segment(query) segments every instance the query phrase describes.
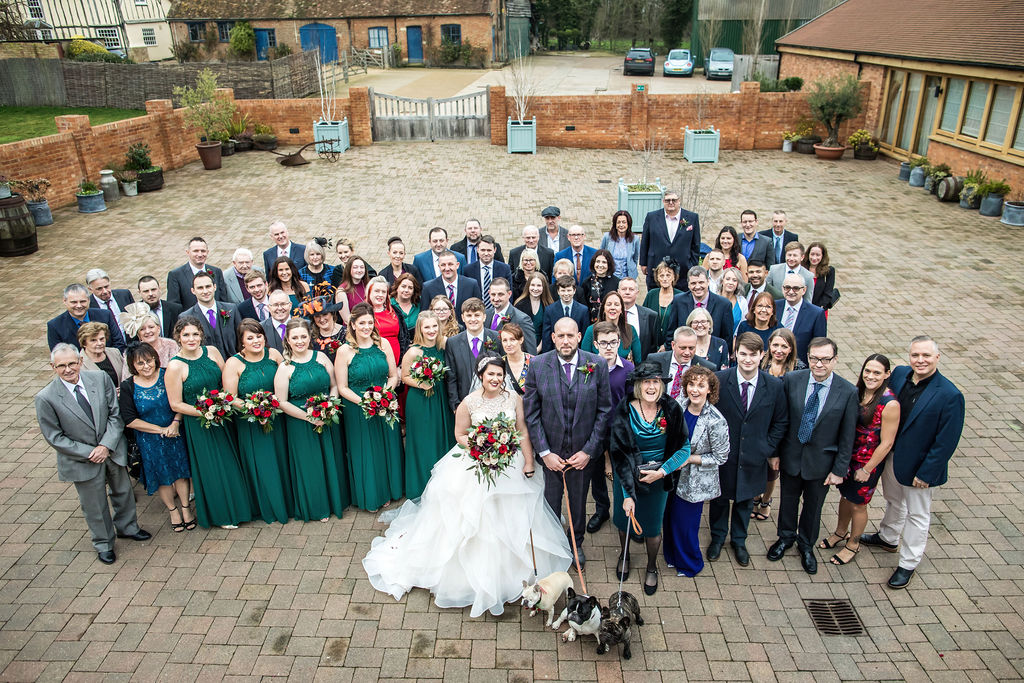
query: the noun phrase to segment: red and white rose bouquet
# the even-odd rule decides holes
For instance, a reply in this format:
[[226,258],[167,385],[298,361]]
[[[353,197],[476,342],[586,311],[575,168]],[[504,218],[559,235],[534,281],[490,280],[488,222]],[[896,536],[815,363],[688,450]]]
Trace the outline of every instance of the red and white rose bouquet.
[[[486,419],[472,425],[468,433],[468,449],[464,452],[472,461],[468,470],[475,470],[479,482],[487,481],[488,489],[500,474],[512,464],[520,446],[520,437],[514,420],[502,415],[495,418]],[[459,457],[462,453],[456,452],[454,456]]]
[[247,422],[260,424],[265,434],[271,432],[273,428],[273,419],[282,412],[279,401],[273,392],[265,390],[257,390],[244,397],[241,412]]
[[193,406],[200,412],[198,418],[202,427],[207,429],[213,426],[221,426],[227,421],[231,419],[234,409],[231,404],[234,398],[231,394],[217,389],[210,389],[199,394]]
[[365,391],[359,404],[365,417],[382,417],[389,426],[394,426],[399,419],[399,407],[397,395],[392,391],[381,386],[374,386]]
[[410,377],[415,380],[425,385],[424,394],[428,397],[432,396],[437,383],[443,380],[448,369],[442,360],[424,355],[411,366],[410,373]]
[[313,419],[322,421],[321,426],[313,425],[314,432],[322,433],[325,426],[339,423],[343,404],[341,399],[324,394],[317,394],[309,397],[306,402],[305,409],[308,417]]

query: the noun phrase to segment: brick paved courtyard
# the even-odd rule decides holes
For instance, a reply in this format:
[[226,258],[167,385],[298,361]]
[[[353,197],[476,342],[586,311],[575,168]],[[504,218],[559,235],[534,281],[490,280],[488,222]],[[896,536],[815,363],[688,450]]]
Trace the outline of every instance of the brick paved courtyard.
[[[1024,516],[1017,496],[1024,492],[1021,418],[1024,291],[1016,246],[1020,232],[897,183],[894,163],[819,160],[780,152],[725,152],[719,165],[689,167],[678,153],[669,153],[651,173],[674,185],[683,172],[698,174],[706,188],[716,178],[713,225],[736,224],[742,208],[755,208],[768,228],[771,209],[784,208],[803,239],[827,242],[843,296],[828,323],[840,346],[839,373],[853,379],[867,353],[880,352],[904,361],[909,337],[928,332],[942,343],[941,368],[967,395],[968,419],[948,484],[937,491],[928,554],[908,590],[893,592],[883,587],[898,558],[864,548],[853,565],[831,567],[823,550],[818,575],[806,576],[792,552],[780,564],[765,561],[764,551],[775,538],[773,522],[751,523],[751,567],[739,568],[727,551],[694,580],[662,574],[662,590],[644,597],[634,577],[627,588],[639,596],[645,617],[629,661],[594,654],[592,640],[567,644],[513,607],[499,618],[470,619],[467,611],[437,609],[421,589],[399,602],[372,591],[359,562],[381,528],[374,515],[349,509],[342,520],[172,533],[161,502],[137,490],[141,525],[155,535],[149,543],[118,542],[116,565],[98,563],[72,486],[57,480],[54,455],[38,435],[31,398],[50,377],[44,338],[44,321],[61,311],[60,290],[95,266],[111,272],[115,287],[131,287],[143,273],[163,276],[184,261],[185,242],[195,233],[210,240],[210,262],[225,267],[235,246],[265,249],[270,220],[282,218],[298,242],[317,234],[352,237],[371,263],[383,263],[383,239],[397,232],[415,252],[426,248],[426,228],[439,223],[458,235],[463,219],[474,215],[506,245],[551,202],[561,207],[565,223],[580,222],[595,245],[615,205],[614,185],[598,182],[636,175],[637,162],[629,152],[543,149],[534,157],[513,156],[482,143],[386,145],[352,149],[339,161],[283,170],[270,154],[252,152],[227,158],[221,171],[205,173],[197,162],[168,175],[164,191],[119,201],[101,215],[56,211],[56,224],[40,230],[40,251],[30,257],[0,260],[0,374],[3,388],[0,427],[0,680],[69,680],[360,679],[681,681],[686,680],[1007,680],[1024,678]],[[859,638],[818,635],[801,602],[809,598],[850,598],[868,632]],[[587,586],[603,600],[616,588],[612,566],[617,538],[608,526],[587,542]],[[824,526],[834,524],[837,496],[832,492],[823,515]],[[882,498],[875,497],[869,530],[881,514]]]

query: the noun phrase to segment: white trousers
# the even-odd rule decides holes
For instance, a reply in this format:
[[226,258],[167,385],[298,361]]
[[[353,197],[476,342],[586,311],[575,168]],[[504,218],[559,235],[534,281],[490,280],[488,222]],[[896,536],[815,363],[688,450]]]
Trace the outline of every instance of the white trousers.
[[932,488],[918,488],[902,485],[897,479],[893,471],[891,456],[881,476],[882,490],[887,506],[879,528],[879,535],[886,543],[899,544],[899,568],[915,570],[923,558],[928,536],[931,512]]

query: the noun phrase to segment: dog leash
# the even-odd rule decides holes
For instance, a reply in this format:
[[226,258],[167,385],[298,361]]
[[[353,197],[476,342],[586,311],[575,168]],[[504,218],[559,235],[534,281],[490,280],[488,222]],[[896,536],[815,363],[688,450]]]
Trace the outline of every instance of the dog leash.
[[[621,609],[621,593],[625,575],[625,568],[628,555],[628,548],[630,541],[630,531],[628,527],[625,536],[625,540],[622,552],[622,562],[619,573],[620,577],[618,590],[619,598],[619,606]],[[642,534],[643,530],[632,512],[628,515],[629,523],[627,527],[632,526],[632,530],[638,535]]]
[[538,577],[539,579],[535,553],[535,548],[533,535],[531,527],[529,534],[530,534],[531,551],[533,566],[535,581],[536,584]]
[[575,535],[567,485],[564,468],[561,472],[563,481],[563,490],[566,501],[566,508],[570,532],[574,555],[574,559],[581,586],[582,592],[586,594],[587,590],[579,559],[579,554]]

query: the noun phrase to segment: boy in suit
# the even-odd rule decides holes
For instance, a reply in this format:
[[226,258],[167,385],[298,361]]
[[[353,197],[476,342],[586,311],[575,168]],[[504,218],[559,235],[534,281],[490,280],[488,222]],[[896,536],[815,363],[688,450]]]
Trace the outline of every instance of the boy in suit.
[[545,310],[542,337],[542,352],[554,350],[554,344],[552,337],[555,324],[558,320],[567,317],[575,321],[578,329],[585,330],[589,325],[589,309],[575,300],[576,282],[572,276],[561,276],[556,283],[559,300],[548,306]]
[[447,374],[446,385],[450,405],[453,411],[470,392],[476,375],[476,363],[480,356],[485,353],[496,355],[500,354],[500,340],[497,333],[484,327],[485,309],[483,302],[479,297],[468,298],[462,305],[461,312],[466,326],[466,330],[448,339],[445,346],[445,361],[450,370]]

